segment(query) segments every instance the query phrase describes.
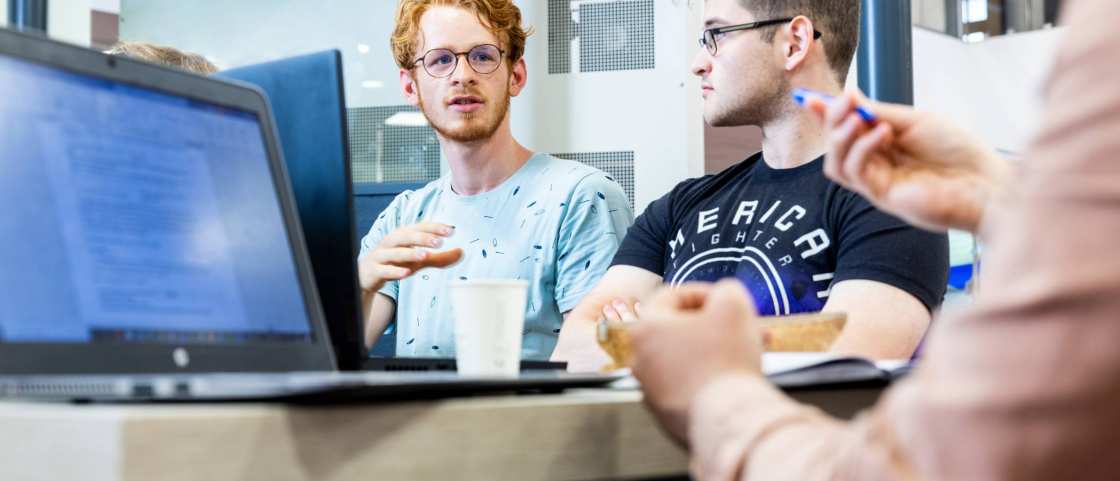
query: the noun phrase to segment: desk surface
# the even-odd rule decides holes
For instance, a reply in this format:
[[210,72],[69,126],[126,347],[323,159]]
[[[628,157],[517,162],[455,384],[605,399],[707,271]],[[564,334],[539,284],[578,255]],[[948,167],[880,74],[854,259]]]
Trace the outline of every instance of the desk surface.
[[[568,480],[641,479],[685,474],[688,455],[663,435],[642,405],[639,391],[575,390],[563,394],[470,398],[434,401],[336,406],[292,406],[265,404],[191,405],[92,405],[0,403],[0,450],[6,457],[0,465],[0,480],[188,480],[390,480],[465,479]],[[878,388],[798,392],[793,396],[817,405],[837,416],[848,417],[873,403],[879,394]]]

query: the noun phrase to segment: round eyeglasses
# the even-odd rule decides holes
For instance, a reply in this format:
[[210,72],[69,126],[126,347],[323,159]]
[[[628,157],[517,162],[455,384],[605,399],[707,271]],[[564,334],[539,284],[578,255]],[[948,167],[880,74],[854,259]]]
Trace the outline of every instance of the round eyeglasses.
[[457,68],[459,56],[466,55],[468,64],[476,72],[480,74],[491,74],[501,66],[504,53],[498,46],[490,44],[483,44],[474,47],[466,52],[455,52],[449,49],[433,49],[425,53],[423,57],[416,59],[413,64],[422,63],[424,70],[433,77],[442,78],[450,76]]

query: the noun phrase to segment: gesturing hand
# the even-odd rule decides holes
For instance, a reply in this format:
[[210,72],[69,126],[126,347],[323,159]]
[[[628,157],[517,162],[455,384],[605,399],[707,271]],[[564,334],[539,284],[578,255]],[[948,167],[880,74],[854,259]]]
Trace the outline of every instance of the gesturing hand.
[[359,259],[359,279],[363,292],[375,292],[381,289],[387,281],[404,279],[422,269],[431,267],[442,268],[455,264],[462,258],[463,250],[458,248],[440,252],[429,251],[442,245],[444,238],[450,236],[454,230],[452,226],[436,223],[421,223],[400,228],[385,236],[376,248]]

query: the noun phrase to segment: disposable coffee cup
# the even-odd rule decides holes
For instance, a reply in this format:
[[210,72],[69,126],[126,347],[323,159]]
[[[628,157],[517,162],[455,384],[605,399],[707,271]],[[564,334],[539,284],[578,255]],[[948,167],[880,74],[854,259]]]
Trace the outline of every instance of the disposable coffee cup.
[[516,377],[519,371],[528,282],[523,280],[469,280],[450,283],[451,300],[454,320],[457,371],[463,376],[480,377]]

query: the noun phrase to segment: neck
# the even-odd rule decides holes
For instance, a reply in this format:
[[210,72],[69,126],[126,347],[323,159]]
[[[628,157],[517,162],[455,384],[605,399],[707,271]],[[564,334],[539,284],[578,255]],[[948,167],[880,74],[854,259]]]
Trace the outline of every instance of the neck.
[[507,118],[493,135],[486,139],[465,143],[452,141],[440,136],[441,147],[450,169],[452,189],[460,195],[475,195],[495,189],[508,179],[528,161],[533,152],[522,146],[512,137]]
[[[827,152],[827,134],[820,121],[814,118],[811,113],[795,104],[792,99],[788,99],[788,104],[779,117],[762,126],[763,137],[762,142],[764,160],[771,168],[778,169],[794,168],[811,162]],[[827,89],[815,89],[830,95],[840,95],[840,88],[834,87]]]

